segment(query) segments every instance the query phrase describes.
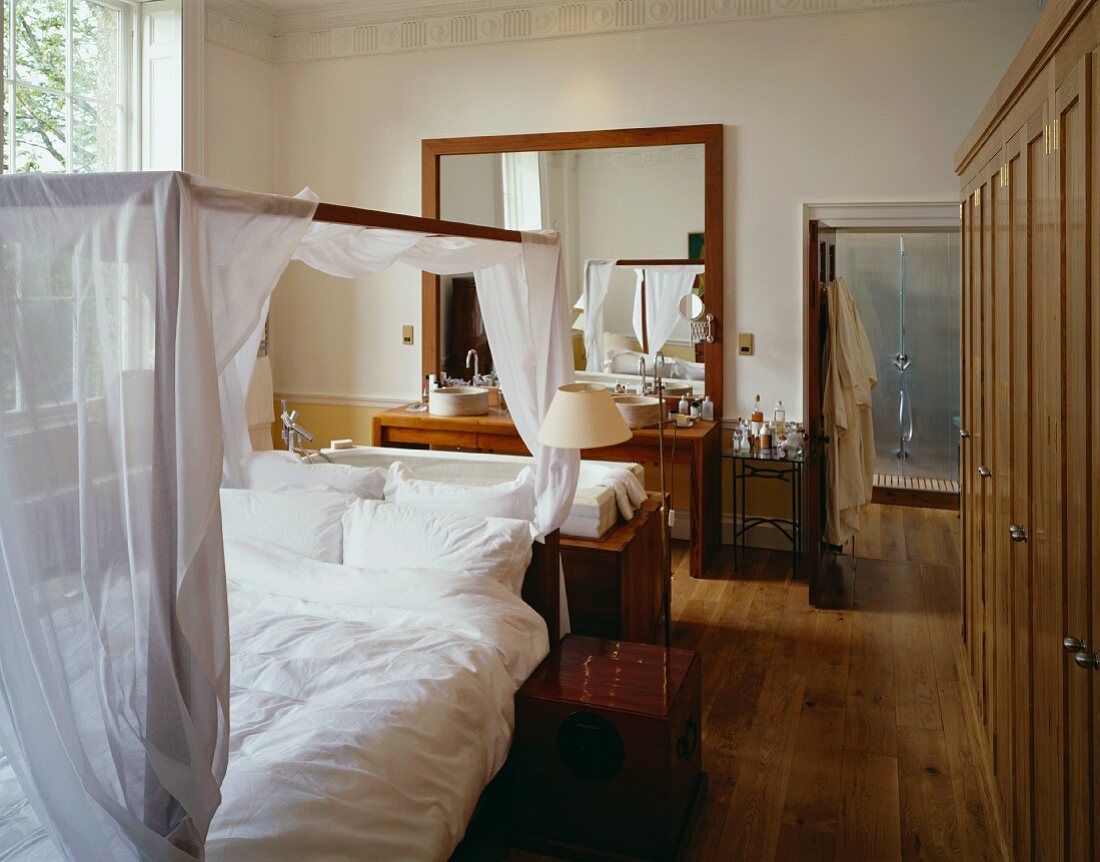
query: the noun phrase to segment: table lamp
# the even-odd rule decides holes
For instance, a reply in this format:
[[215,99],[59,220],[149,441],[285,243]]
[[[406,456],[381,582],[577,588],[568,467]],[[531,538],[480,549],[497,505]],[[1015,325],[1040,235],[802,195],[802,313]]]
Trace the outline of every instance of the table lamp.
[[589,449],[613,446],[631,439],[632,433],[612,399],[610,390],[606,386],[586,383],[576,383],[560,386],[550,405],[539,432],[538,441],[543,445],[559,448]]

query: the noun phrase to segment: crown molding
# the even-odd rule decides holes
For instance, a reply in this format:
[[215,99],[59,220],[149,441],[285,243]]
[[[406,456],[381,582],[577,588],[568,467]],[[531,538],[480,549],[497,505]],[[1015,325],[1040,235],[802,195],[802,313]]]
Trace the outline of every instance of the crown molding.
[[922,5],[936,5],[969,0],[577,0],[568,3],[561,0],[418,0],[403,2],[346,3],[324,9],[276,15],[244,0],[207,0],[206,39],[276,63],[364,56],[482,44],[539,40],[643,30],[661,30],[758,19],[844,13]]
[[241,0],[206,0],[205,34],[208,41],[243,52],[267,61],[274,61],[276,57],[276,37],[278,25],[276,16]]

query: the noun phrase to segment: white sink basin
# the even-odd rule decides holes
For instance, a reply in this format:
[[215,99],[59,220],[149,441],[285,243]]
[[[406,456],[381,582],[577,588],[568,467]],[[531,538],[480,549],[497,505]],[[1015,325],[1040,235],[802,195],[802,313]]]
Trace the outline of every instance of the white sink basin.
[[657,424],[660,417],[661,401],[654,396],[625,395],[614,395],[613,400],[627,424],[632,429],[642,428]]
[[447,386],[431,390],[429,394],[429,412],[434,415],[447,416],[469,416],[484,415],[489,412],[489,390],[483,387],[467,386]]

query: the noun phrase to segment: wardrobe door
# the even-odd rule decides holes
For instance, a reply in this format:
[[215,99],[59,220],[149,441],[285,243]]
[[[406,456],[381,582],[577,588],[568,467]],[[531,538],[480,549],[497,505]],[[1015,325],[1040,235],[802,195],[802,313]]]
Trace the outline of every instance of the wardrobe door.
[[969,232],[964,239],[968,248],[967,314],[967,381],[964,389],[969,437],[965,460],[968,470],[962,477],[962,490],[966,500],[965,542],[966,552],[963,605],[964,609],[971,677],[974,681],[979,710],[984,708],[983,664],[982,581],[981,539],[982,514],[980,478],[977,470],[982,458],[981,342],[982,318],[982,227],[981,182],[969,191],[965,205],[969,214]]
[[1003,162],[999,150],[983,170],[981,192],[981,230],[980,373],[976,390],[980,403],[978,462],[979,524],[981,630],[983,634],[982,655],[982,691],[980,697],[988,750],[995,751],[995,731],[997,719],[997,587],[996,547],[993,530],[996,518],[996,503],[994,495],[995,391],[995,298],[994,290],[997,256],[997,212],[1000,195],[1000,168]]
[[1065,637],[1081,641],[1083,647],[1065,649],[1062,659],[1065,694],[1064,718],[1066,811],[1065,838],[1066,859],[1091,858],[1094,803],[1091,775],[1090,711],[1094,669],[1096,646],[1091,628],[1090,585],[1092,560],[1091,508],[1094,465],[1092,451],[1096,447],[1071,445],[1083,435],[1092,436],[1090,392],[1090,279],[1088,242],[1090,235],[1088,168],[1090,155],[1089,100],[1090,57],[1086,55],[1057,89],[1055,150],[1059,193],[1057,210],[1061,278],[1060,287],[1063,323],[1063,436],[1069,444],[1063,447],[1061,512],[1064,532],[1063,572]]
[[1011,521],[1011,451],[1010,446],[1011,410],[1012,283],[1010,217],[1011,198],[1004,150],[998,152],[995,175],[990,177],[991,243],[990,363],[985,385],[990,407],[990,422],[987,431],[991,477],[987,479],[989,592],[991,621],[990,656],[991,672],[990,747],[993,771],[1000,791],[1001,821],[1006,822],[1012,797],[1012,603],[1009,528]]
[[[1089,77],[1091,128],[1088,135],[1091,182],[1088,207],[1089,217],[1087,240],[1091,254],[1088,316],[1090,320],[1088,402],[1090,406],[1089,429],[1100,429],[1100,47],[1091,54]],[[1092,538],[1089,588],[1091,611],[1089,642],[1095,653],[1100,642],[1100,457],[1090,445],[1088,467]],[[1097,821],[1097,810],[1100,805],[1100,736],[1097,732],[1097,722],[1100,717],[1100,680],[1094,677],[1092,683],[1092,699],[1088,721],[1092,747],[1091,782],[1092,846],[1091,859],[1100,858],[1100,825]]]
[[1058,208],[1056,160],[1053,156],[1053,118],[1045,124],[1041,147],[1037,141],[1029,149],[1031,191],[1035,220],[1034,240],[1037,266],[1033,265],[1032,337],[1035,396],[1031,420],[1034,481],[1033,529],[1028,540],[1034,544],[1032,557],[1033,599],[1032,635],[1033,701],[1033,843],[1037,860],[1059,860],[1063,858],[1064,819],[1063,704],[1065,664],[1062,645],[1064,601],[1062,585],[1062,410],[1062,294],[1056,223]]
[[[972,386],[974,299],[973,237],[975,230],[975,205],[973,189],[968,189],[960,206],[961,222],[960,263],[961,267],[960,386],[960,497],[961,537],[960,606],[962,610],[962,638],[972,662],[975,631],[971,615],[973,570],[972,553],[973,491],[974,483],[971,479],[973,468],[972,444],[973,412]],[[970,669],[973,678],[974,666],[971,662]]]
[[1029,197],[1032,154],[1042,154],[1044,110],[1041,106],[1010,138],[1005,149],[1009,205],[1009,280],[1006,301],[1010,319],[1009,384],[1010,418],[1007,443],[1010,464],[1009,533],[997,539],[1008,546],[1006,575],[1011,606],[1011,647],[1007,659],[1011,669],[1011,764],[1004,767],[1010,778],[1007,791],[1002,781],[1002,791],[1009,816],[1004,820],[1010,827],[1009,843],[1015,859],[1027,859],[1032,857],[1031,828],[1032,694],[1031,647],[1032,581],[1028,533],[1032,528],[1031,420],[1035,395],[1031,363],[1032,263],[1035,259],[1033,199]]

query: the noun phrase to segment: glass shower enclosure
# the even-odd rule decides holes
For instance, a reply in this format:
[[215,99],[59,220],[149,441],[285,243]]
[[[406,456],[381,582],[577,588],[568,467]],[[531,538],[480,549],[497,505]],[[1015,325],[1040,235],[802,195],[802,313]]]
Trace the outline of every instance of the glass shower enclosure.
[[959,236],[954,230],[894,231],[856,229],[836,230],[836,274],[845,279],[854,298],[871,345],[878,371],[878,384],[873,393],[872,404],[876,451],[875,484],[913,490],[958,491],[958,449],[960,342],[960,303]]

